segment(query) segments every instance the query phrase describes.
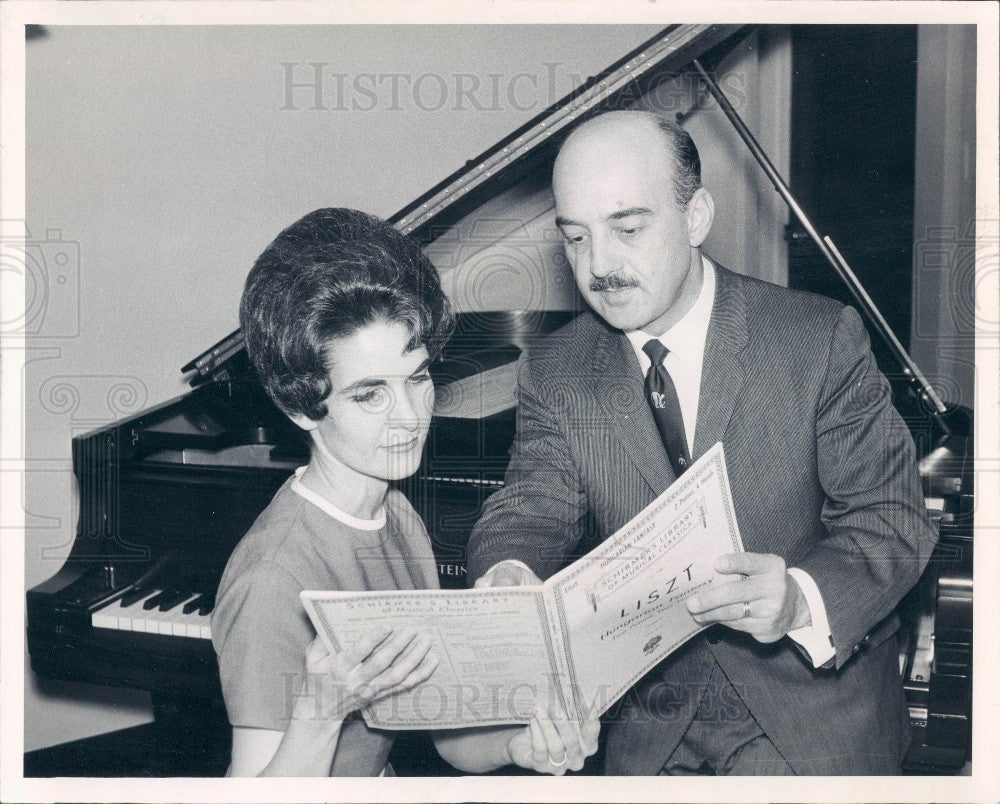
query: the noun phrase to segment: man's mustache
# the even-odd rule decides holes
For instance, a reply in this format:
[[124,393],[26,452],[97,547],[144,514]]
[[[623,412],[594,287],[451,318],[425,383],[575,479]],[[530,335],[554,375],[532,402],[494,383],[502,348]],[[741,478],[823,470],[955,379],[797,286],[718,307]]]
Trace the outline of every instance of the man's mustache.
[[598,292],[628,288],[637,287],[638,283],[630,277],[624,274],[613,274],[603,277],[593,277],[589,285],[590,292]]

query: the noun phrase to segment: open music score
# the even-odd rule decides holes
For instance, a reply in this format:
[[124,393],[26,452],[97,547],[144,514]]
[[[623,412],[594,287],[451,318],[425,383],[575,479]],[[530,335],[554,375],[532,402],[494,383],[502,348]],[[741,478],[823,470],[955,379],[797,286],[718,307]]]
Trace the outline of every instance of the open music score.
[[382,628],[411,628],[429,637],[441,662],[429,679],[417,687],[384,698],[361,711],[371,729],[434,729],[526,723],[538,704],[554,694],[571,717],[580,721],[603,714],[654,666],[705,626],[693,620],[684,602],[699,589],[731,579],[713,569],[717,556],[742,550],[722,445],[719,441],[653,502],[594,549],[539,585],[458,590],[302,591],[300,597],[315,627],[331,651],[340,651]]

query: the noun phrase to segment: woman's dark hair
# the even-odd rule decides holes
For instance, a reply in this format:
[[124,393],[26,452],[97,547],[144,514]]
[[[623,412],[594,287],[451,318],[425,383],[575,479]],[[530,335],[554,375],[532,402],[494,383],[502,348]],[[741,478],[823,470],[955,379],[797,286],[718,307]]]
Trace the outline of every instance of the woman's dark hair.
[[281,232],[257,259],[247,279],[240,307],[241,328],[248,353],[269,396],[287,414],[301,414],[316,421],[328,414],[324,401],[330,393],[328,350],[331,340],[347,336],[376,320],[405,323],[411,335],[407,347],[408,351],[425,345],[432,359],[438,356],[454,325],[449,303],[442,291],[437,271],[416,242],[382,220],[352,209],[326,208],[313,211]]

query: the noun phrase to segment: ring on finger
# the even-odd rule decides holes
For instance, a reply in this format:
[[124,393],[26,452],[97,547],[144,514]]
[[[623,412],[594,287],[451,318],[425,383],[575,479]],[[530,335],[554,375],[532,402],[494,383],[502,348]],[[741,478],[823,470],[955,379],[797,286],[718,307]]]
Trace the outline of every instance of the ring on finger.
[[549,755],[549,763],[554,767],[561,767],[567,764],[568,756],[568,752],[564,752],[564,756],[561,760],[557,762]]
[[743,604],[742,617],[745,619],[750,618],[751,614],[750,613],[750,601],[744,601]]

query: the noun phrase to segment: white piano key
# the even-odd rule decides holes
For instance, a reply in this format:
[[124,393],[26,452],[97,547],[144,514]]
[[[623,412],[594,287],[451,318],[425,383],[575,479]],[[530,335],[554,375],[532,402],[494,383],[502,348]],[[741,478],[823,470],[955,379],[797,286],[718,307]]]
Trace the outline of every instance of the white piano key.
[[[92,624],[94,627],[109,628],[117,628],[117,618],[116,616],[105,613],[104,609],[100,609],[92,614]],[[115,601],[113,605],[118,605],[118,601]]]
[[[136,609],[131,617],[131,627],[133,631],[148,632],[156,633],[157,629],[155,621],[151,616],[151,610],[144,609],[144,603],[153,597],[148,595],[144,600],[135,603]],[[159,589],[154,595],[159,593]]]
[[199,636],[200,626],[204,618],[195,611],[185,614],[181,614],[179,618],[172,623],[173,633],[179,636]]
[[190,637],[204,639],[211,639],[210,623],[210,613],[200,614],[197,610],[190,613],[190,618],[187,622],[187,635]]
[[[135,620],[133,620],[133,630],[141,630],[150,633],[172,634],[169,625],[169,620],[174,614],[176,610],[163,611],[156,607],[148,609],[144,609],[139,619],[140,624],[138,629],[136,629]],[[166,629],[164,626],[165,621],[167,621]]]
[[176,627],[182,620],[183,616],[183,606],[189,601],[194,599],[198,596],[197,593],[191,593],[166,612],[157,612],[158,631],[162,634],[171,635],[176,635]]
[[158,609],[154,609],[149,612],[149,620],[156,628],[151,632],[172,635],[172,630],[170,626],[170,622],[177,612],[177,608],[172,608],[166,611],[162,611]]
[[132,627],[132,621],[142,610],[142,602],[158,592],[151,590],[143,598],[129,606],[122,606],[120,598],[92,614],[91,621],[93,626],[121,630],[139,630]]
[[124,615],[130,620],[131,630],[144,632],[148,630],[147,619],[148,612],[144,607],[145,602],[161,592],[161,590],[155,590],[152,594],[147,596],[141,600],[137,601],[119,616],[120,621]]
[[142,599],[123,609],[119,614],[119,627],[123,630],[130,630],[140,632],[148,631],[147,617],[148,613],[144,608],[144,603],[155,595],[160,593],[160,590],[155,590]]
[[163,634],[203,639],[210,639],[209,615],[202,615],[195,611],[184,614],[183,609],[185,604],[200,597],[200,593],[194,593],[167,612],[161,612],[157,610],[150,612],[147,621],[152,621],[155,626],[155,632]]
[[144,603],[162,590],[150,590],[144,597],[127,606],[122,606],[120,599],[113,602],[92,614],[91,621],[94,627],[204,639],[211,639],[210,614],[199,614],[196,610],[184,615],[183,608],[185,604],[199,597],[201,593],[192,593],[185,599],[167,611],[161,611],[157,608],[145,610]]

